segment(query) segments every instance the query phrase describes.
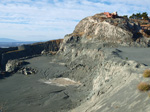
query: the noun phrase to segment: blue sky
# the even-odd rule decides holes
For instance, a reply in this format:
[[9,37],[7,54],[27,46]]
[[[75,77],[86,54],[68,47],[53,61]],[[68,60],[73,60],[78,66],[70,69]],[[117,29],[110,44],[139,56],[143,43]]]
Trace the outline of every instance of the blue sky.
[[50,40],[55,39],[62,38],[67,34],[72,33],[75,27],[80,20],[88,16],[91,16],[97,13],[103,12],[105,11],[112,12],[117,11],[119,15],[130,15],[133,13],[143,12],[147,12],[150,17],[150,0],[0,0],[0,38],[9,38],[24,41],[29,41]]

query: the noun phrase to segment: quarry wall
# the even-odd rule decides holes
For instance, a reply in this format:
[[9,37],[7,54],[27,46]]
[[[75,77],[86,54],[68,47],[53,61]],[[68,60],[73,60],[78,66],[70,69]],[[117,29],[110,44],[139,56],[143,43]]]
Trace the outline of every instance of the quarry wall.
[[0,48],[0,68],[1,70],[5,70],[5,66],[9,59],[10,60],[17,59],[30,56],[41,54],[41,53],[43,50],[48,51],[58,51],[59,49],[60,44],[62,41],[62,39],[58,39],[60,40],[55,40],[44,42],[37,43],[29,45],[23,45],[18,47],[6,48]]

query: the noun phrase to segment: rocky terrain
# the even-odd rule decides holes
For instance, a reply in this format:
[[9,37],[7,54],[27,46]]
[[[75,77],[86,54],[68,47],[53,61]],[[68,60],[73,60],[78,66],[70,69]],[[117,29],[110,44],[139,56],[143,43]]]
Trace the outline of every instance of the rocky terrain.
[[53,54],[57,52],[59,50],[60,44],[62,41],[62,39],[57,39],[59,40],[53,40],[45,42],[41,42],[32,44],[24,45],[16,47],[4,48],[0,48],[0,70],[5,70],[6,68],[5,66],[9,60],[13,60],[23,58],[27,58],[31,57],[30,58],[40,54],[43,52],[44,53],[48,53]]
[[[149,106],[150,100],[147,92],[142,92],[137,89],[137,85],[141,82],[149,82],[150,80],[142,76],[144,70],[149,69],[150,64],[149,57],[150,53],[149,44],[150,39],[141,33],[141,29],[140,25],[122,17],[112,18],[108,18],[102,13],[87,17],[80,21],[73,32],[73,33],[66,35],[57,53],[46,53],[43,51],[41,56],[25,59],[10,61],[6,64],[7,72],[12,72],[11,76],[0,80],[0,89],[1,93],[0,98],[0,110],[11,112],[42,112],[40,111],[49,112],[136,112],[149,112],[150,108]],[[13,70],[17,71],[12,74]]]

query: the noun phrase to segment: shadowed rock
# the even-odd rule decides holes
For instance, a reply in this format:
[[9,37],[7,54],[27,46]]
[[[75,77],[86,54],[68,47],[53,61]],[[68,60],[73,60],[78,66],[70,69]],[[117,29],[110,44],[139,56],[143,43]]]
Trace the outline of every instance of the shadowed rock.
[[6,65],[6,72],[10,72],[9,73],[17,71],[19,69],[24,65],[28,64],[29,63],[21,60],[9,60]]

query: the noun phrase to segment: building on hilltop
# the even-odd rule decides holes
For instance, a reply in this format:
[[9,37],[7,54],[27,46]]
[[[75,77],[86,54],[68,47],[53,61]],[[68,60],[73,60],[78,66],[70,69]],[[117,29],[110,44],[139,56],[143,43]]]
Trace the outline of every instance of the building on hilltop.
[[110,13],[108,12],[104,12],[104,13],[107,17],[108,18],[116,18],[118,16],[117,12]]

